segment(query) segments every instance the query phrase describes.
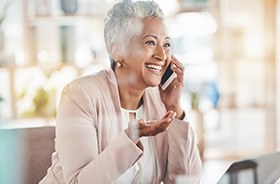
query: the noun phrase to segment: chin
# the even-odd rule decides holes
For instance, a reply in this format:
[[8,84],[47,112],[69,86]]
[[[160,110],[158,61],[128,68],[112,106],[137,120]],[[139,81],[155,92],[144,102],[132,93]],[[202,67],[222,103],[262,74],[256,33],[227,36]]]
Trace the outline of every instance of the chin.
[[161,78],[157,78],[159,77],[155,78],[151,77],[148,81],[147,79],[146,82],[147,87],[155,87],[160,85]]
[[152,87],[156,87],[160,85],[160,82],[156,83],[152,83],[149,85],[147,86]]

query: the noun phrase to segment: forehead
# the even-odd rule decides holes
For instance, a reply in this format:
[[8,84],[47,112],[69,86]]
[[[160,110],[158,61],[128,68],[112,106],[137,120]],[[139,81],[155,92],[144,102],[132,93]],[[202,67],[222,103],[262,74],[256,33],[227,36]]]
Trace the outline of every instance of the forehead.
[[165,23],[161,20],[157,18],[149,18],[151,17],[142,19],[141,24],[142,22],[142,29],[141,36],[149,35],[153,35],[156,36],[161,39],[164,39],[169,36],[168,35]]

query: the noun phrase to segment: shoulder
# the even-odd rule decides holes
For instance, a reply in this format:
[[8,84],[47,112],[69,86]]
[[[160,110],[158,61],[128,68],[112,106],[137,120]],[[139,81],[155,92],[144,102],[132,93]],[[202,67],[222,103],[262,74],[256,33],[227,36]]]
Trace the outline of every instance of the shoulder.
[[73,101],[81,103],[81,101],[85,101],[89,102],[94,103],[107,96],[110,96],[112,90],[110,86],[111,86],[110,78],[114,79],[114,75],[113,71],[103,70],[102,70],[97,73],[91,74],[92,75],[83,76],[72,81],[65,86],[62,91],[61,98],[64,97],[70,98]]
[[102,70],[96,73],[93,73],[93,74],[80,77],[75,79],[69,83],[66,87],[76,85],[86,86],[90,86],[97,83],[102,82],[106,82],[107,79],[110,74],[111,76],[111,72],[108,70]]
[[91,93],[94,92],[95,94],[99,92],[104,91],[108,85],[109,81],[109,80],[107,79],[112,78],[112,72],[108,70],[102,70],[97,73],[96,73],[89,75],[80,77],[72,81],[64,87],[63,92],[69,93],[73,93],[77,92],[84,91],[87,93]]

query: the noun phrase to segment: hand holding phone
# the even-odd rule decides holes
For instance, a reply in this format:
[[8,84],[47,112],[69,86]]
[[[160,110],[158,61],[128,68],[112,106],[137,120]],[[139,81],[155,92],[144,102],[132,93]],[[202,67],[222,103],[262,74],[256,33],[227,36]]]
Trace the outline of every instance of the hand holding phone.
[[[183,109],[181,105],[181,98],[183,90],[184,84],[184,65],[178,61],[176,57],[172,55],[171,58],[171,62],[172,64],[168,66],[162,78],[160,85],[160,95],[161,99],[167,110],[171,110],[175,112],[176,112],[176,118],[182,119],[183,115],[184,117]],[[172,85],[169,84],[172,83]],[[176,78],[175,80],[173,79]]]
[[175,72],[171,70],[171,63],[170,63],[167,68],[161,80],[160,85],[163,91],[164,90],[169,86],[169,85],[177,76]]

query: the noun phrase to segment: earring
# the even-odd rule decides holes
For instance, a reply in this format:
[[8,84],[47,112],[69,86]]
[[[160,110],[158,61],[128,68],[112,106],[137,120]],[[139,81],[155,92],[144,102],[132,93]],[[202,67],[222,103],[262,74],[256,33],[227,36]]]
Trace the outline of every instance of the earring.
[[118,68],[122,66],[121,62],[118,62],[116,63]]

